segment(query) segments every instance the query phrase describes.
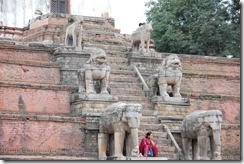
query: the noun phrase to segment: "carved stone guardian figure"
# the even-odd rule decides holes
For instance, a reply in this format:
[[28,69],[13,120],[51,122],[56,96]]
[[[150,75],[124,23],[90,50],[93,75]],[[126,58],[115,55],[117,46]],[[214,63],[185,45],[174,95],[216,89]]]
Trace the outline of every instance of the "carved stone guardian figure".
[[85,63],[83,68],[80,68],[78,71],[79,91],[80,99],[83,95],[83,98],[87,96],[91,98],[108,99],[117,99],[117,97],[115,96],[110,95],[110,90],[108,86],[109,80],[110,71],[110,67],[107,62],[106,58],[107,58],[105,51],[99,48],[94,48],[86,50],[91,53],[90,58],[86,63]]
[[132,51],[139,51],[141,46],[142,53],[143,52],[145,52],[145,41],[146,43],[146,52],[149,52],[150,36],[153,29],[151,24],[147,24],[143,23],[140,27],[136,29],[137,30],[133,32],[131,37]]
[[[182,71],[181,62],[176,54],[172,54],[170,55],[164,59],[161,65],[157,74],[153,75],[148,78],[147,82],[152,91],[153,96],[157,95],[161,96],[162,100],[165,101],[180,102],[189,101],[185,99],[180,98],[182,97],[180,93],[180,88],[182,76]],[[167,90],[169,89],[169,86],[171,90]]]
[[83,27],[82,25],[83,21],[83,17],[79,16],[77,16],[72,24],[71,24],[66,28],[65,43],[65,47],[72,47],[76,50],[74,51],[79,51],[79,53],[82,49],[82,33]]
[[[126,156],[138,157],[139,155],[138,129],[140,125],[140,119],[142,115],[141,111],[143,106],[139,104],[128,104],[119,102],[111,105],[107,107],[106,111],[102,113],[99,124],[98,145],[99,160],[106,160],[107,158],[106,151],[107,153],[107,147],[109,147],[110,156],[114,157],[118,160],[125,159],[123,153],[123,149],[127,150],[126,151]],[[124,149],[124,142],[126,146]]]
[[[207,156],[208,144],[208,140],[210,141],[211,157],[211,159],[216,160],[221,160],[221,132],[222,112],[219,110],[208,110],[206,111],[202,110],[197,110],[186,116],[182,123],[182,132],[181,130],[182,142],[183,151],[185,158],[185,160],[209,160],[209,157]],[[191,157],[190,149],[192,145],[192,153],[193,157]]]

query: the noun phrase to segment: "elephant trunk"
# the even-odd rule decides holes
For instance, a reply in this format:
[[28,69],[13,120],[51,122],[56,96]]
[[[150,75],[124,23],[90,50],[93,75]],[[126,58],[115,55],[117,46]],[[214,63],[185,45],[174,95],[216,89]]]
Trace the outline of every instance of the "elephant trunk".
[[211,143],[211,149],[212,155],[212,159],[216,160],[220,160],[222,159],[221,156],[221,144],[220,137],[221,133],[220,135],[220,130],[215,130],[214,132],[213,130],[213,135],[210,141]]
[[138,128],[132,128],[131,131],[132,138],[133,148],[137,147],[138,145]]

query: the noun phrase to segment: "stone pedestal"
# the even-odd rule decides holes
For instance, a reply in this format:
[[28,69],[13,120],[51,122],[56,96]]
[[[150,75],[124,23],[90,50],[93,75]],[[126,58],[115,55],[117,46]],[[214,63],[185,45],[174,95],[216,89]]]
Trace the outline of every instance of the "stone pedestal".
[[79,99],[82,100],[98,101],[118,101],[118,97],[113,95],[105,94],[92,94],[80,93],[79,95]]
[[165,99],[163,97],[159,96],[156,96],[152,97],[151,101],[154,106],[155,110],[158,111],[158,115],[167,116],[172,116],[177,117],[177,116],[181,117],[185,117],[188,113],[188,110],[190,106],[190,100],[187,98],[185,98],[169,97],[166,102]]
[[56,63],[58,63],[61,68],[60,69],[60,74],[61,80],[60,82],[61,84],[78,86],[78,70],[81,68],[83,68],[85,63],[89,60],[90,56],[90,52],[86,50],[85,50],[81,52],[75,52],[65,51],[61,46],[61,50],[57,49],[54,54],[55,56]]
[[181,117],[185,117],[188,113],[188,108],[189,110],[190,105],[182,104],[173,104],[162,102],[157,102],[159,103],[155,103],[154,107],[158,114],[158,115],[167,116]]
[[158,160],[156,161],[163,160],[168,160],[168,158],[164,157],[131,157],[126,160]]
[[118,101],[118,100],[117,96],[110,95],[104,94],[84,94],[84,96],[81,95],[79,96],[83,98],[80,98],[72,103],[71,108],[71,114],[73,115],[92,116],[99,116],[106,110],[107,106]]
[[161,58],[161,54],[154,51],[149,52],[145,52],[139,51],[137,52],[131,52],[128,54],[130,58],[131,57],[152,57]]
[[169,97],[157,96],[153,96],[151,100],[153,103],[161,102],[169,104],[184,105],[190,105],[190,100],[189,98],[177,97]]
[[190,102],[191,101],[187,98],[181,98],[173,97],[169,97],[168,101],[165,101],[162,96],[155,96],[152,98],[152,102],[154,105],[155,110],[157,111],[158,117],[161,122],[161,124],[166,125],[167,125],[172,132],[176,132],[179,133],[181,129],[181,125],[184,118],[185,117],[189,114]]

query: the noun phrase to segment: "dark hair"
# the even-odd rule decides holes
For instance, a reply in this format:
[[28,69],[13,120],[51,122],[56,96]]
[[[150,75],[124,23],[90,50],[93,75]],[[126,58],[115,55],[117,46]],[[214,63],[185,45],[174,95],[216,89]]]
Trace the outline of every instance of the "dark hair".
[[139,23],[139,26],[145,25],[145,23]]
[[149,136],[153,133],[150,131],[146,133],[146,138],[148,138],[148,136]]

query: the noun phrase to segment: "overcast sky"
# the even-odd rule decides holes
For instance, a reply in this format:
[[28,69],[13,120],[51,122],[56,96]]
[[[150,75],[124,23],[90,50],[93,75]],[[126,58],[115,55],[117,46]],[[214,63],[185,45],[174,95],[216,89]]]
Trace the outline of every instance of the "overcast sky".
[[100,17],[102,12],[107,11],[111,12],[110,13],[110,17],[114,18],[115,20],[115,28],[121,29],[121,33],[124,34],[131,34],[137,28],[139,23],[142,22],[146,22],[146,18],[145,13],[146,7],[144,6],[145,2],[147,2],[150,0],[90,0],[86,0],[84,6],[85,6],[84,10],[84,15],[89,16],[98,16]]

